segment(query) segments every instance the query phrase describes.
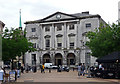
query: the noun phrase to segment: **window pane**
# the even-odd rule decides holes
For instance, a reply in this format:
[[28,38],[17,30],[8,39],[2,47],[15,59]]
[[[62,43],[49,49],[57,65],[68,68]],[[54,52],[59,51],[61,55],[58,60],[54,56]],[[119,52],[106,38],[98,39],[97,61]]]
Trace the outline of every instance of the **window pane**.
[[86,26],[86,28],[91,27],[91,23],[87,23]]
[[36,48],[36,43],[33,43],[33,48]]
[[62,43],[57,43],[58,47],[62,47]]
[[70,43],[70,46],[74,46],[74,43]]
[[57,26],[57,31],[61,31],[62,30],[62,26],[63,25],[59,24]]
[[36,32],[36,28],[31,28],[32,33],[33,32]]
[[50,40],[48,39],[46,39],[46,47],[50,47]]
[[69,25],[69,29],[72,30],[74,29],[74,25]]
[[46,26],[45,29],[46,33],[48,31],[50,31],[50,26]]
[[32,65],[36,64],[36,54],[32,54]]
[[73,49],[74,47],[74,43],[70,43],[70,49]]

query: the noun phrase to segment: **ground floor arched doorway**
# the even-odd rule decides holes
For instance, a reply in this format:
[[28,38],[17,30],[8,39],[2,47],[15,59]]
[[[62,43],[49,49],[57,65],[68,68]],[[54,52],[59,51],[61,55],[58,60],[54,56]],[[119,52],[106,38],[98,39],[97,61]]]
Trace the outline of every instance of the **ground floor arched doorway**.
[[69,53],[67,56],[67,65],[75,65],[75,57],[74,53]]
[[43,57],[43,63],[50,63],[50,55],[48,54],[44,54]]
[[62,61],[63,61],[62,59],[62,55],[60,53],[56,53],[58,54],[55,54],[55,65],[60,66],[58,65],[62,65]]

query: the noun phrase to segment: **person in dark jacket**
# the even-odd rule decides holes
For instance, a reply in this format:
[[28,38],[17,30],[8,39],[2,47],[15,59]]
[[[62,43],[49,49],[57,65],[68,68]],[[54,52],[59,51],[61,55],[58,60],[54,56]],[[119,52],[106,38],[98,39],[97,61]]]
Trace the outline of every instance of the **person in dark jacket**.
[[83,73],[81,73],[83,77],[85,74],[85,67],[84,62],[81,67],[81,71]]
[[24,66],[21,66],[21,73],[24,73]]

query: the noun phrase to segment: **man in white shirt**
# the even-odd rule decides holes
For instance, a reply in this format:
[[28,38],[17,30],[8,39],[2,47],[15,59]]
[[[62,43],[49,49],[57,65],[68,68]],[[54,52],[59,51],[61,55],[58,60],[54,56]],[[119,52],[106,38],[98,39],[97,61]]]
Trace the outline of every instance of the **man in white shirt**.
[[102,69],[102,64],[100,64],[99,67],[99,69]]

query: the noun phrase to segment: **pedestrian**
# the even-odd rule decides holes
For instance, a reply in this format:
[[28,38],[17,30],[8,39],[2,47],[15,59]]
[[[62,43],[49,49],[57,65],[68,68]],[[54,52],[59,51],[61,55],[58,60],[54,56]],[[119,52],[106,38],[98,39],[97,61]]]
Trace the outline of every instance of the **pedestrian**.
[[83,77],[85,74],[85,67],[84,62],[81,67],[81,73]]
[[52,64],[51,66],[50,64],[49,73],[51,73]]
[[46,73],[45,72],[44,69],[45,67],[43,63],[42,68],[42,72]]
[[102,64],[99,64],[99,69],[102,70]]
[[2,81],[5,79],[3,78],[4,76],[4,72],[1,66],[0,71],[0,81],[4,82]]
[[24,73],[24,66],[25,65],[21,66],[21,73]]
[[87,68],[88,72],[88,74],[87,78],[91,78],[91,73],[89,65]]
[[81,63],[79,63],[78,68],[78,75],[80,78],[81,72]]
[[26,71],[27,74],[29,70],[28,62],[25,67]]
[[17,73],[17,78],[21,77],[20,76],[20,69],[19,67],[16,71]]
[[41,74],[43,70],[42,65],[43,64],[40,64]]

